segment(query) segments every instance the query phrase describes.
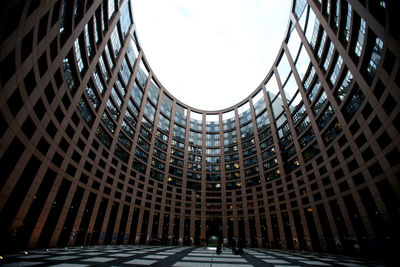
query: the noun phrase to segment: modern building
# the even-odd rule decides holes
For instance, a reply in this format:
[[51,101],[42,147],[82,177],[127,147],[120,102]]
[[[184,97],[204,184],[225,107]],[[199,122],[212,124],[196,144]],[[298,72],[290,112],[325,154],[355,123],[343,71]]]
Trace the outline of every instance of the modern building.
[[137,38],[130,0],[27,0],[29,1],[1,1],[0,56],[1,68],[0,111],[0,242],[2,252],[16,249],[93,244],[157,244],[196,245],[205,244],[210,236],[215,235],[227,243],[234,237],[243,240],[247,246],[258,247],[367,253],[399,250],[400,230],[400,105],[400,37],[397,1],[369,0],[294,0],[289,14],[287,32],[273,64],[258,87],[238,104],[221,110],[207,111],[190,107],[168,92],[154,74]]

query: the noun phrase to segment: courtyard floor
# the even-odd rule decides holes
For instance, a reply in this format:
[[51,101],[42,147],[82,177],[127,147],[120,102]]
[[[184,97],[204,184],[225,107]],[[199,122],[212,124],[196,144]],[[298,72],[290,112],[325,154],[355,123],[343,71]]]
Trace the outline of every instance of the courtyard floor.
[[102,266],[158,266],[166,267],[170,266],[183,267],[216,267],[233,266],[239,267],[262,266],[356,266],[386,266],[381,263],[351,256],[322,253],[290,251],[284,250],[271,250],[251,248],[245,249],[243,254],[234,256],[229,248],[224,248],[221,255],[215,254],[215,248],[195,247],[157,246],[136,246],[122,245],[120,246],[93,246],[85,248],[78,247],[62,248],[55,248],[44,250],[35,250],[6,255],[0,260],[0,266],[46,266],[69,267]]

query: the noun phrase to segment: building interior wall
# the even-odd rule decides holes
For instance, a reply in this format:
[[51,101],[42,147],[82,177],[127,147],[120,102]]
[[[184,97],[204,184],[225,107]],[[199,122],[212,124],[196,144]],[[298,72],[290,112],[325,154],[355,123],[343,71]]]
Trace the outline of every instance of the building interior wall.
[[213,234],[228,244],[232,238],[242,239],[246,246],[353,253],[376,254],[399,250],[400,196],[400,107],[400,58],[398,20],[395,1],[355,0],[294,0],[288,18],[287,33],[274,63],[259,86],[245,99],[230,108],[212,111],[195,109],[181,102],[164,88],[153,72],[137,37],[130,0],[36,0],[2,2],[0,33],[1,50],[0,105],[0,248],[2,252],[29,248],[113,244],[148,244],[203,245]]

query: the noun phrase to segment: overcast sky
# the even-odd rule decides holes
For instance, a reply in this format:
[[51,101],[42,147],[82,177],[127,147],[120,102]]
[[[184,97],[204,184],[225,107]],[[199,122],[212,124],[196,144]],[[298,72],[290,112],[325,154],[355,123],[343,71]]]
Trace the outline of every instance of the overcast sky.
[[133,0],[134,17],[139,40],[150,66],[158,79],[169,92],[184,103],[198,109],[209,110],[218,110],[232,106],[247,97],[262,81],[270,69],[286,32],[288,22],[290,7],[292,0]]

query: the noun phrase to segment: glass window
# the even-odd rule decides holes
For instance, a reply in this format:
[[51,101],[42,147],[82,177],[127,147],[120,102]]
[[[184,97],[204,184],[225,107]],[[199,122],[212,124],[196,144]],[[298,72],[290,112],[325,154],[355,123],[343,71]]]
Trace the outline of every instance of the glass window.
[[280,116],[276,119],[276,124],[277,128],[278,128],[283,125],[283,124],[287,122],[286,114],[283,111]]
[[238,109],[239,117],[239,121],[241,125],[251,120],[251,114],[249,102],[246,102],[246,103],[239,107]]
[[92,112],[91,112],[83,98],[81,97],[77,108],[80,113],[81,116],[84,121],[85,121],[90,127],[93,121],[93,116]]
[[310,104],[314,100],[320,88],[320,84],[321,86],[319,79],[317,78],[313,85],[312,89],[308,95],[308,100],[309,98]]
[[136,127],[137,121],[135,117],[133,116],[132,115],[129,110],[126,110],[125,115],[126,120],[134,127]]
[[129,99],[128,102],[128,107],[129,107],[131,112],[132,112],[137,118],[139,114],[139,110],[138,109],[133,102],[132,99]]
[[165,170],[165,163],[162,162],[153,157],[152,159],[151,166],[163,171]]
[[297,90],[297,92],[295,96],[293,97],[292,101],[289,106],[290,112],[293,112],[298,106],[301,102],[302,101],[302,97],[299,90]]
[[352,7],[349,2],[348,4],[347,2],[347,9],[345,25],[343,30],[343,34],[341,36],[343,41],[348,42],[350,37],[351,22],[352,14]]
[[304,77],[310,64],[310,59],[306,50],[302,45],[300,54],[295,64],[296,69],[300,77],[300,80],[303,80]]
[[110,37],[113,50],[114,57],[116,60],[120,52],[121,46],[121,42],[119,36],[117,27],[115,27]]
[[[166,154],[155,148],[154,147],[153,154],[154,155],[162,160],[164,160],[165,162],[166,158]],[[159,142],[157,139],[155,140]]]
[[156,106],[157,104],[160,92],[160,88],[158,86],[154,81],[153,78],[150,83],[150,85],[148,95],[149,100]]
[[183,159],[184,157],[184,152],[180,150],[174,149],[176,148],[171,148],[171,152],[169,153],[173,154],[173,155]]
[[274,159],[271,159],[263,163],[263,165],[264,171],[265,171],[274,167],[278,165],[278,159],[276,158],[272,158]]
[[304,82],[304,87],[305,91],[309,91],[307,90],[309,89],[312,82],[314,78],[315,72],[315,70],[313,66],[312,65],[309,73],[305,81]]
[[302,16],[304,12],[305,8],[307,5],[306,0],[296,0],[294,7],[295,7],[294,10],[295,16],[296,14],[297,19],[300,19]]
[[101,31],[104,32],[106,31],[105,22],[107,19],[106,14],[105,16],[106,8],[107,8],[104,4],[102,9],[100,9],[101,11],[100,15],[102,16],[100,16],[101,22]]
[[275,98],[275,96],[279,93],[279,89],[274,73],[269,80],[265,83],[266,90],[269,95],[269,96],[271,100]]
[[139,136],[138,139],[137,144],[142,148],[147,151],[151,150],[150,149],[150,144],[143,139],[143,138]]
[[147,101],[145,106],[144,113],[148,119],[152,122],[154,122],[155,114],[155,109],[151,103]]
[[240,128],[241,133],[241,137],[242,139],[246,139],[254,136],[254,131],[253,124],[252,122],[248,124],[247,125]]
[[237,143],[237,137],[235,129],[234,131],[226,132],[223,134],[224,140],[224,144],[225,146],[232,145]]
[[113,69],[114,67],[114,63],[111,57],[111,55],[109,50],[109,46],[108,43],[105,47],[104,52],[105,50],[105,56],[108,63],[110,69]]
[[135,80],[131,94],[132,97],[134,101],[137,105],[139,108],[141,105],[142,101],[143,93],[138,85],[136,81]]
[[115,3],[114,1],[116,0],[109,0],[107,1],[108,5],[108,19],[110,20],[112,17],[115,11]]
[[266,102],[265,102],[263,90],[261,90],[253,97],[252,102],[253,100],[254,111],[256,116],[261,113],[261,112],[265,110],[266,106]]
[[170,121],[160,113],[159,115],[158,126],[159,129],[166,132],[169,132],[170,125]]
[[124,129],[125,133],[127,133],[129,137],[133,139],[135,132],[123,119],[122,124],[122,126],[121,124],[123,131]]
[[376,37],[374,46],[372,52],[370,60],[368,64],[367,71],[370,77],[374,77],[374,75],[375,75],[381,59],[381,55],[383,48],[383,43],[381,39],[377,37]]
[[196,154],[202,154],[202,149],[197,147],[189,146],[188,149],[188,151]]
[[104,90],[104,87],[99,74],[98,75],[98,71],[96,67],[93,73],[93,77],[97,88],[100,94],[103,94]]
[[98,63],[99,61],[100,68],[106,81],[108,82],[108,81],[110,77],[110,75],[107,68],[106,67],[103,57],[103,55],[100,55]]
[[208,148],[207,150],[206,148],[206,154],[211,155],[220,155],[220,149],[212,149]]
[[[95,42],[96,44],[100,41],[98,29],[98,23],[96,13],[93,17],[93,21],[94,31]],[[66,1],[63,2],[66,3]]]
[[91,58],[93,54],[93,45],[90,37],[89,28],[89,24],[86,24],[85,27],[85,38],[87,54],[89,58]]
[[342,127],[340,123],[339,123],[336,118],[326,131],[322,134],[322,138],[326,147],[328,145],[342,132]]
[[[238,161],[239,159],[239,157],[237,153],[233,153],[235,154],[226,155],[224,156],[225,162]],[[255,150],[255,147],[254,148]]]
[[308,114],[295,128],[296,132],[298,136],[301,135],[302,132],[309,126],[311,122],[308,116]]
[[279,126],[283,126],[278,129],[278,137],[281,138],[289,132],[290,132],[290,127],[287,121],[286,120],[282,122],[285,122]]
[[337,29],[339,25],[340,13],[340,2],[342,1],[338,0],[335,0],[337,1],[333,1],[334,6],[335,4],[334,10],[335,14],[334,15],[334,25]]
[[175,122],[176,122],[184,126],[186,125],[186,123],[187,109],[178,104],[176,105],[175,116]]
[[131,150],[132,146],[132,141],[127,138],[122,132],[120,132],[118,138],[118,140],[126,149]]
[[63,1],[62,8],[61,6],[61,11],[60,26],[59,31],[62,36],[64,35],[66,30],[67,30],[66,27],[68,27],[68,20],[66,19],[67,15],[67,8],[68,8],[67,4],[72,2]]
[[296,58],[300,47],[301,41],[296,29],[294,27],[292,31],[291,30],[290,38],[287,45],[291,56],[294,61]]
[[137,49],[136,44],[133,39],[134,38],[130,38],[130,41],[128,47],[127,54],[129,62],[132,68],[133,68],[136,61],[137,57],[139,53],[139,51]]
[[291,73],[289,78],[285,85],[284,84],[283,90],[284,90],[287,102],[290,103],[295,94],[298,92],[298,88],[294,75]]
[[219,132],[219,115],[217,114],[206,114],[206,131],[209,132]]
[[154,144],[155,144],[156,147],[164,151],[167,151],[168,146],[164,143],[157,139],[156,139]]
[[172,99],[167,96],[168,95],[163,94],[162,96],[161,105],[160,109],[162,113],[163,113],[169,118],[171,117],[172,107],[173,102]]
[[116,120],[117,121],[119,117],[120,113],[118,109],[115,106],[111,100],[109,99],[107,102],[107,108],[109,111],[114,120]]
[[130,26],[133,24],[131,20],[129,4],[128,5],[129,1],[126,1],[124,5],[124,7],[122,7],[122,10],[120,20],[120,24],[123,37],[125,39],[129,31]]
[[293,119],[293,123],[295,124],[306,114],[306,110],[304,104],[302,104],[300,108],[294,113],[292,117]]
[[137,74],[137,79],[142,88],[144,88],[146,84],[148,73],[147,69],[143,63],[143,61],[141,61],[139,65],[139,68]]
[[184,165],[184,161],[173,157],[170,157],[170,163],[175,166],[179,167],[183,167]]
[[353,80],[353,76],[349,69],[346,73],[345,71],[345,74],[342,79],[340,83],[339,81],[340,86],[335,90],[334,94],[336,98],[339,102],[342,102],[349,91],[351,87],[351,84]]
[[84,62],[82,58],[80,46],[79,39],[77,38],[74,43],[74,50],[77,63],[79,72],[82,73],[85,68],[86,68]]
[[317,120],[317,124],[319,128],[320,129],[324,128],[333,116],[335,113],[331,105],[328,105],[324,112],[321,115]]
[[285,53],[282,53],[281,59],[280,60],[277,66],[277,68],[281,82],[283,85],[291,71],[290,65]]
[[260,147],[262,150],[272,145],[273,143],[272,137],[267,139],[266,140],[261,143],[260,142]]
[[333,55],[334,50],[334,46],[332,42],[331,41],[329,48],[325,61],[323,67],[326,72],[328,68]]
[[147,162],[148,158],[148,157],[147,153],[146,153],[140,149],[136,147],[135,150],[135,156],[145,162]]
[[313,107],[312,108],[315,115],[317,115],[321,110],[324,106],[327,100],[327,96],[325,92],[326,91],[323,91],[316,102],[315,103]]
[[202,134],[200,133],[195,132],[191,131],[189,133],[189,144],[192,145],[198,146],[202,146]]
[[236,128],[235,115],[235,111],[233,110],[230,111],[222,114],[223,123],[223,127],[224,131],[227,130],[235,129]]
[[124,83],[127,85],[129,82],[130,78],[132,75],[132,73],[128,66],[127,62],[125,57],[124,56],[120,69],[120,73]]
[[98,98],[96,94],[94,88],[93,90],[93,85],[91,81],[86,85],[85,89],[87,96],[88,99],[94,110],[97,110],[98,106],[99,108],[99,103],[100,103]]
[[315,142],[314,143],[307,148],[307,149],[302,152],[303,157],[305,162],[307,162],[313,158],[320,153],[320,149],[318,144],[319,143]]
[[345,102],[347,102],[344,106],[344,111],[343,113],[346,120],[349,121],[352,117],[357,111],[365,98],[365,96],[360,88],[356,82],[355,84],[352,93],[348,100]]
[[173,129],[173,137],[178,139],[181,140],[185,141],[185,128],[181,127],[176,124],[174,124]]
[[253,165],[258,164],[258,160],[257,157],[254,157],[246,159],[243,161],[244,167],[248,167]]
[[124,97],[126,94],[126,89],[122,84],[118,75],[117,78],[115,82],[115,85],[120,94]]
[[200,113],[195,112],[191,111],[190,116],[190,127],[192,130],[201,131],[202,131],[202,114]]
[[[141,124],[143,127],[141,128],[141,133],[145,136],[147,136],[150,141],[151,137],[151,133],[153,130],[153,124],[147,120],[145,116],[143,116],[142,119]],[[147,130],[146,131],[142,131],[142,129],[142,128]]]
[[242,142],[242,147],[243,149],[253,146],[255,144],[255,140],[256,139],[252,138],[246,141]]
[[101,118],[104,124],[109,130],[112,133],[114,133],[116,125],[115,124],[108,114],[106,113],[108,112],[104,112]]
[[320,59],[322,55],[322,53],[324,49],[326,40],[327,40],[327,35],[325,30],[323,30],[323,32],[319,46],[317,54],[317,58]]
[[340,72],[342,66],[343,60],[341,56],[339,54],[335,65],[335,66],[330,76],[330,80],[331,84],[335,84],[337,78]]
[[360,23],[360,27],[359,29],[357,41],[355,46],[354,51],[355,55],[359,58],[361,55],[363,48],[365,38],[366,30],[366,22],[363,20],[365,19],[360,18],[361,22]]
[[256,119],[257,128],[259,132],[268,127],[270,123],[267,110],[265,112]]
[[320,24],[318,19],[316,17],[312,9],[310,7],[309,12],[309,16],[307,29],[306,33],[306,37],[312,48],[314,49],[315,47],[316,42]]
[[275,149],[276,148],[272,147],[266,150],[261,154],[262,158],[262,160],[265,160],[275,155],[276,153]]
[[284,109],[283,102],[279,95],[278,96],[276,99],[275,98],[271,105],[274,117],[275,117],[275,119],[282,113]]
[[168,135],[165,134],[157,130],[156,134],[158,138],[159,138],[164,141],[167,142],[169,138]]
[[220,145],[220,135],[218,134],[206,134],[206,146],[209,147],[219,147]]
[[197,162],[201,163],[202,162],[202,158],[201,156],[189,154],[188,156],[188,160],[191,161]]

